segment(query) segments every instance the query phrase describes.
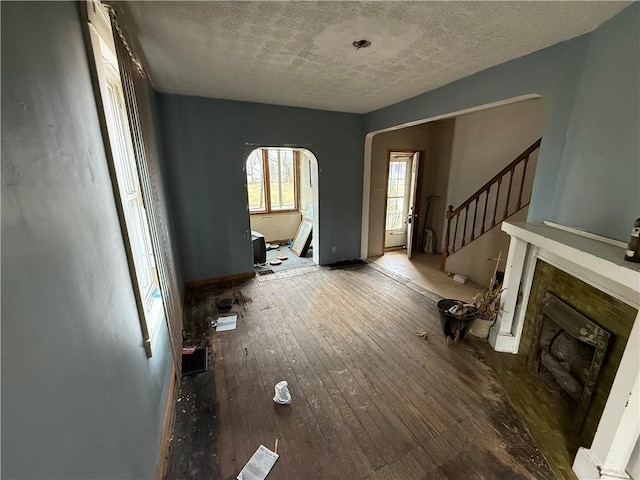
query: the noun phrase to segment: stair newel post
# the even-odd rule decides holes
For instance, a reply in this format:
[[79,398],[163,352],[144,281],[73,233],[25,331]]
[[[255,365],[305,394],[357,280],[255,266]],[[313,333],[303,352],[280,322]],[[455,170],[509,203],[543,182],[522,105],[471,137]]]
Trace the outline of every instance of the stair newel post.
[[449,254],[450,230],[451,221],[453,214],[453,206],[449,205],[447,210],[445,214],[447,222],[446,229],[444,247],[442,254],[441,268],[444,272],[446,259]]

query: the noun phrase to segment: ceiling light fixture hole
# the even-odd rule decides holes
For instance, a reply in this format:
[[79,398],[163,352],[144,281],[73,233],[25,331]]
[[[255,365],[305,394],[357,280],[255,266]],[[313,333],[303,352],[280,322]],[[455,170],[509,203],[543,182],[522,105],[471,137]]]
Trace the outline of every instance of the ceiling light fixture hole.
[[365,39],[360,39],[362,40],[357,40],[352,42],[352,45],[358,50],[361,48],[366,48],[370,46],[371,46],[371,42]]

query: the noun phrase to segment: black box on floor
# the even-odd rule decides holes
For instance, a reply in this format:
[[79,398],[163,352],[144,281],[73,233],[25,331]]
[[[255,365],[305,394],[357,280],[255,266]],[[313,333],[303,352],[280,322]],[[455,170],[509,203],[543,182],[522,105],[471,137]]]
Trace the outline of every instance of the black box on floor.
[[264,236],[260,233],[255,231],[251,231],[252,243],[253,248],[254,264],[261,264],[266,263],[266,245]]
[[207,371],[208,365],[208,349],[205,347],[198,347],[191,353],[182,353],[182,368],[181,372],[183,377]]

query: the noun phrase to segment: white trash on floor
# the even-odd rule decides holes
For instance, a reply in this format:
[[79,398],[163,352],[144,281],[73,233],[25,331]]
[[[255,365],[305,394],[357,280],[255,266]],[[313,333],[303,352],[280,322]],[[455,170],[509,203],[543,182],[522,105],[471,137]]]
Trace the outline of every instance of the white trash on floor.
[[288,381],[279,381],[275,386],[275,395],[273,399],[274,402],[280,404],[291,404],[291,396],[288,387]]
[[265,480],[275,463],[279,457],[278,454],[270,450],[263,445],[260,445],[249,461],[244,467],[237,477],[238,480]]

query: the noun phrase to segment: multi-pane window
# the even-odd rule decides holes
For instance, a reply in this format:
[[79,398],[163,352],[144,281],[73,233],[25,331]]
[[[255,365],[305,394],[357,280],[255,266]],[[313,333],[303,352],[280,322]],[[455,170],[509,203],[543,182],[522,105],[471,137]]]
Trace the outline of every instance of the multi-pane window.
[[105,65],[108,97],[104,103],[112,149],[114,164],[126,223],[140,292],[146,309],[151,310],[157,288],[155,277],[155,265],[145,208],[142,200],[142,196],[135,158],[132,148],[127,115],[121,84],[115,67],[105,60]]
[[[119,198],[121,220],[128,248],[127,254],[130,265],[145,346],[148,355],[151,356],[151,343],[160,329],[163,311],[153,248],[149,226],[131,133],[130,121],[117,58],[112,38],[107,35],[103,36],[96,28],[90,28],[92,44],[96,58],[96,66],[100,87],[102,104],[105,114],[108,141],[110,146],[113,174],[112,181]],[[103,18],[105,23],[99,31],[110,32],[109,15],[102,11],[102,17],[92,17],[97,24]]]
[[255,149],[249,156],[246,163],[247,184],[250,213],[263,213],[272,212],[295,211],[298,206],[298,152],[291,149],[274,148]]

